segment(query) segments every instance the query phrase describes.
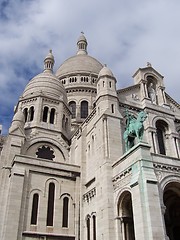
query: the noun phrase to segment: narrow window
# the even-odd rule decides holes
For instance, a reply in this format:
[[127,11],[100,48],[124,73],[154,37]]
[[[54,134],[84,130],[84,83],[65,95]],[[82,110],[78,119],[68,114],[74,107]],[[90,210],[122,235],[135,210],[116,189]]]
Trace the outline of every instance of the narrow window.
[[31,224],[33,225],[37,225],[37,220],[38,208],[39,196],[36,192],[33,196],[32,208],[31,217]]
[[111,108],[113,114],[114,112],[114,104],[111,104]]
[[55,109],[53,108],[52,107],[50,114],[50,123],[53,124],[54,124],[55,113]]
[[86,118],[88,115],[88,102],[86,101],[82,101],[81,104],[81,118]]
[[96,240],[96,217],[97,216],[93,215],[93,240]]
[[34,117],[34,107],[32,107],[34,106],[30,107],[29,114],[30,114],[29,121],[33,121]]
[[68,118],[66,118],[65,123],[65,130],[68,130]]
[[48,112],[48,107],[44,107],[43,114],[43,122],[47,122]]
[[72,114],[72,118],[76,118],[76,102],[75,101],[71,101],[69,104],[69,106],[71,110]]
[[68,197],[65,197],[63,200],[63,214],[62,227],[68,227],[68,207],[69,201]]
[[54,183],[50,183],[49,185],[48,200],[47,216],[47,220],[46,225],[49,226],[53,226],[54,209],[54,201],[55,191],[55,187]]
[[65,126],[65,115],[63,113],[62,123],[62,127],[64,130]]
[[161,128],[157,128],[157,134],[159,149],[159,153],[165,155],[166,155],[165,146],[164,141],[163,130]]
[[26,122],[27,122],[28,110],[26,107],[23,112],[24,113],[25,121]]
[[111,89],[111,82],[109,82],[109,86]]
[[161,120],[158,120],[156,123],[157,138],[159,149],[159,153],[165,155],[166,155],[165,140],[165,136],[166,130],[168,126],[166,125],[168,124]]
[[90,218],[88,216],[87,221],[87,240],[90,240]]

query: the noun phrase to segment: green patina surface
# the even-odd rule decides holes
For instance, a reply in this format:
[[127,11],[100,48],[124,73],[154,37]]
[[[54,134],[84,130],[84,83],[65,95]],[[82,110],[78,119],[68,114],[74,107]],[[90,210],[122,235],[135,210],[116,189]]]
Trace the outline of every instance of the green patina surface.
[[134,146],[135,138],[137,137],[139,142],[140,141],[141,141],[143,137],[144,132],[144,128],[143,124],[147,116],[147,114],[143,111],[139,112],[138,116],[137,118],[126,109],[126,116],[127,120],[126,129],[124,133],[123,137],[125,141],[125,145],[126,151],[127,151],[133,147]]

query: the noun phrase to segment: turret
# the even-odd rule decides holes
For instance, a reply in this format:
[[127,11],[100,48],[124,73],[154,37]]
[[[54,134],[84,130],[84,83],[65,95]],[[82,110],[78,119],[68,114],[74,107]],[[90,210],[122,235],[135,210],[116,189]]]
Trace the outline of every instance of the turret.
[[87,54],[87,46],[88,44],[83,32],[81,32],[82,34],[79,38],[77,42],[78,49],[77,54],[77,55],[82,54]]
[[98,77],[97,86],[97,96],[96,103],[98,110],[98,112],[102,113],[106,111],[112,114],[120,112],[118,110],[118,105],[116,87],[116,80],[113,74],[109,68],[105,65],[99,73]]
[[54,62],[54,57],[52,53],[52,50],[50,50],[48,54],[44,60],[44,72],[53,72],[53,68],[54,64],[55,60]]

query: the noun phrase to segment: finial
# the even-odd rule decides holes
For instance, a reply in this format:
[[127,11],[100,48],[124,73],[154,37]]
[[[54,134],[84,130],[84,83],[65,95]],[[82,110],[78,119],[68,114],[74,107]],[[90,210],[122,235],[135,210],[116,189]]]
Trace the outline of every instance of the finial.
[[52,53],[52,49],[50,49],[49,52],[44,61],[44,72],[52,72],[53,71],[54,61],[54,57]]
[[77,54],[77,55],[82,54],[86,55],[87,53],[87,41],[84,35],[84,33],[85,32],[81,31],[81,34],[77,42],[78,49]]
[[104,64],[104,67],[107,67],[107,64]]
[[147,62],[147,67],[152,67],[151,63],[149,62]]

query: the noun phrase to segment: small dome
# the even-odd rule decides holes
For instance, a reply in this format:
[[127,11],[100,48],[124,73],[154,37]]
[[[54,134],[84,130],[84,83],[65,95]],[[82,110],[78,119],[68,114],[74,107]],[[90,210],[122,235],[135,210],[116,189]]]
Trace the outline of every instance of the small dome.
[[23,113],[21,109],[19,108],[17,112],[15,114],[12,121],[11,125],[9,129],[9,133],[12,133],[15,129],[20,128],[23,130],[25,122],[25,118]]
[[44,71],[46,72],[41,73],[33,78],[27,85],[22,95],[22,98],[27,97],[32,97],[33,95],[40,94],[40,93],[46,96],[53,97],[59,99],[61,96],[66,102],[67,100],[67,98],[65,89],[58,79],[53,73]]
[[87,40],[83,33],[82,33],[78,39],[77,43],[81,41],[83,41],[87,43]]
[[23,113],[21,109],[19,109],[15,114],[13,118],[12,123],[14,121],[18,121],[24,123],[25,123],[25,118]]
[[45,56],[44,63],[44,72],[53,72],[53,68],[54,64],[55,60],[54,62],[54,57],[52,53],[52,51],[51,49],[46,57]]
[[101,70],[99,73],[98,78],[102,77],[103,76],[109,76],[114,78],[114,76],[111,70],[105,65]]
[[48,59],[54,60],[54,57],[52,53],[52,50],[49,50],[49,52],[47,56],[46,55],[45,60]]
[[65,89],[61,82],[59,80],[53,73],[54,57],[52,53],[52,50],[50,50],[44,61],[44,71],[33,78],[27,85],[22,95],[22,98],[27,97],[31,97],[34,95],[40,94],[58,99],[61,98],[65,101],[67,102],[67,97]]

